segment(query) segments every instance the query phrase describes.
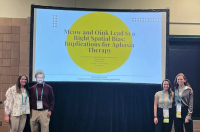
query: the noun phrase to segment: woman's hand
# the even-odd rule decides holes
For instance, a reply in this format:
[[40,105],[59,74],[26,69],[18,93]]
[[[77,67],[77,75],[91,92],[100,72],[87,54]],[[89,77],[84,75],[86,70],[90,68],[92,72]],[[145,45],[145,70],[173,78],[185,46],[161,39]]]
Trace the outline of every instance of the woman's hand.
[[9,123],[9,116],[7,115],[5,115],[4,120],[6,123]]
[[189,123],[189,120],[185,118],[185,123]]
[[158,123],[158,119],[156,118],[154,118],[154,123],[157,124]]

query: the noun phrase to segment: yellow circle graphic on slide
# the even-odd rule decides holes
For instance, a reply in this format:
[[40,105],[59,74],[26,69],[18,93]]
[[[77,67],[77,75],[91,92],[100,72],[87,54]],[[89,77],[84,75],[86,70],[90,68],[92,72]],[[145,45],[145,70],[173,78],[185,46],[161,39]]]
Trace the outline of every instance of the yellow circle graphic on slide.
[[111,14],[102,12],[96,12],[94,13],[90,13],[83,16],[74,22],[70,29],[66,31],[67,35],[66,46],[69,54],[71,58],[78,66],[87,71],[95,73],[105,73],[110,72],[118,68],[124,64],[128,58],[132,50],[133,46],[132,41],[132,37],[129,29],[123,21],[117,17]]

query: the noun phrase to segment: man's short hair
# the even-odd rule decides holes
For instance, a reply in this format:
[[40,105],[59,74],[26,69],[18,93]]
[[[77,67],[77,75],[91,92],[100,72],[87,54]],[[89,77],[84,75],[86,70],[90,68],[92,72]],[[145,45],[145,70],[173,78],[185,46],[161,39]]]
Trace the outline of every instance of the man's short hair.
[[43,71],[42,70],[38,70],[37,72],[36,70],[35,77],[36,79],[37,77],[37,75],[42,74],[43,74],[44,78],[45,76],[45,75]]

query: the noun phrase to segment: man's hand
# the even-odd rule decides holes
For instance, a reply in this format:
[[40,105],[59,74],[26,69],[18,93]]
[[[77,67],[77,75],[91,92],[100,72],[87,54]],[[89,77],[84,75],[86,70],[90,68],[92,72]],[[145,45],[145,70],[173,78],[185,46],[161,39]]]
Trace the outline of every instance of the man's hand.
[[48,111],[47,116],[48,117],[52,116],[51,115],[51,111]]

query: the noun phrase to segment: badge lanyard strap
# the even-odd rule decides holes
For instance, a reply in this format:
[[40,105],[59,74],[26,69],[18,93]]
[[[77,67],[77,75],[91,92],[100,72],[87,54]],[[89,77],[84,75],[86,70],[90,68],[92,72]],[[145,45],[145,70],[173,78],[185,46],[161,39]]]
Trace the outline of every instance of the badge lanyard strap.
[[[26,89],[24,89],[25,97],[25,104],[27,100],[27,94]],[[23,103],[23,94],[21,94],[22,96],[22,105]]]
[[[179,87],[178,87],[176,95],[176,103],[178,103],[178,99]],[[180,104],[182,100],[182,96],[185,86],[185,84],[184,86],[181,93],[180,98]]]
[[[163,105],[163,109],[165,107],[164,102],[164,92],[162,90],[162,95]],[[169,106],[169,95],[168,93],[167,104],[167,109]]]
[[[38,101],[38,91],[36,87],[36,95]],[[41,99],[42,101],[43,91],[43,87],[42,89],[41,95]]]

